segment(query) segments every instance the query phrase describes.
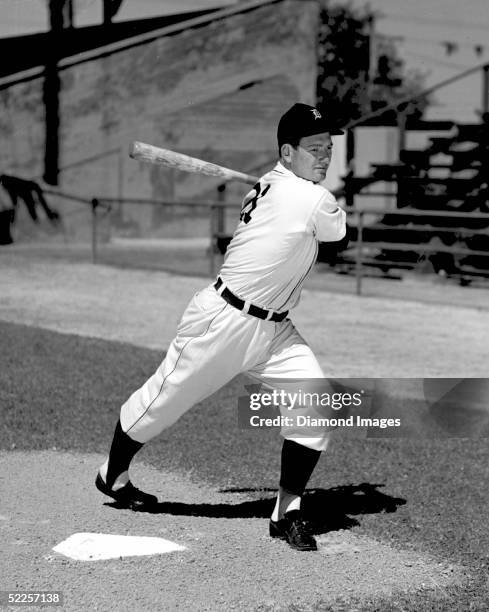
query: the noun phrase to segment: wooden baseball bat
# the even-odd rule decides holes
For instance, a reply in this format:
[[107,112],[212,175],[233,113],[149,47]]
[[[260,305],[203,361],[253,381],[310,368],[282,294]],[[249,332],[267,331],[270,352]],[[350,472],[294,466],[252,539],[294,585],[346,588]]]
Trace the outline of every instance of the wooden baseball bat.
[[137,141],[134,141],[131,146],[129,156],[134,159],[175,168],[182,171],[193,172],[215,177],[221,178],[226,181],[237,181],[249,184],[254,184],[258,181],[258,177],[237,171],[212,163],[180,153]]

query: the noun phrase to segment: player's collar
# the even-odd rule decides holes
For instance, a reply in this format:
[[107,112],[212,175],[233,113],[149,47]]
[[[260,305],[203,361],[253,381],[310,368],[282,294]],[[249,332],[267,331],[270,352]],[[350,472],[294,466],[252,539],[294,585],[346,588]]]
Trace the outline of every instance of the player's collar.
[[278,172],[281,176],[286,176],[291,177],[315,184],[317,184],[312,181],[308,180],[301,177],[300,177],[290,170],[285,167],[280,160],[279,160],[274,168],[274,171]]
[[281,162],[279,160],[274,168],[274,170],[282,175],[291,176],[296,176],[293,172],[287,169]]
[[282,161],[277,161],[276,165],[273,169],[274,172],[276,172],[282,176],[287,176],[302,180],[322,187],[327,190],[325,186],[320,183],[315,183],[306,179],[299,177],[294,173],[290,170],[285,167],[281,162]]

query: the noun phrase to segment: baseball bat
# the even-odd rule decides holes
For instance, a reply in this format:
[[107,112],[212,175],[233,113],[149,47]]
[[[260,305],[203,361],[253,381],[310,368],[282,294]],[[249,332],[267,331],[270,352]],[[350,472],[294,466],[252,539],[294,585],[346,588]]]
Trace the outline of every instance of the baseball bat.
[[193,172],[224,179],[226,181],[237,181],[249,184],[254,184],[258,181],[258,177],[237,171],[174,151],[158,147],[138,141],[134,141],[131,146],[129,155],[133,159],[166,166],[189,172]]

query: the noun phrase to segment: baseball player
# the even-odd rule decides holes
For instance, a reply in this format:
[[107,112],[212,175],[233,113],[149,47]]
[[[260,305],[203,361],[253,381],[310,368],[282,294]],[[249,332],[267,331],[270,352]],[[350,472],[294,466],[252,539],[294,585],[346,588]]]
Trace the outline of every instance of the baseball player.
[[[302,285],[317,257],[318,241],[338,241],[346,234],[345,214],[331,193],[320,184],[325,178],[332,154],[332,135],[341,134],[315,107],[295,103],[280,119],[277,134],[280,160],[273,169],[262,177],[244,199],[238,224],[216,281],[194,295],[182,317],[164,360],[153,375],[122,406],[109,455],[97,474],[96,485],[100,491],[134,510],[156,503],[157,499],[133,486],[129,479],[128,469],[132,458],[145,443],[170,426],[195,404],[212,394],[238,374],[244,372],[256,380],[320,378],[324,375],[311,349],[295,328],[287,313],[299,302]],[[308,481],[321,453],[328,445],[328,432],[304,432],[298,437],[284,427],[279,491],[269,526],[271,536],[284,539],[296,550],[317,550],[316,541],[308,531],[301,516],[300,503]]]

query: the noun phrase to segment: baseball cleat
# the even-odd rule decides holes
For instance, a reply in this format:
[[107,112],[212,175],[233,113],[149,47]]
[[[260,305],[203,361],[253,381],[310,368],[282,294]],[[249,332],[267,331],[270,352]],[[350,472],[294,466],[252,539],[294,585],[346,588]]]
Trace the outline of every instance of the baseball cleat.
[[106,484],[98,472],[95,482],[95,485],[99,491],[108,496],[113,498],[117,502],[125,507],[132,510],[140,510],[156,504],[158,500],[154,495],[147,494],[135,487],[129,482],[124,486],[116,490],[110,489]]
[[269,528],[269,533],[272,538],[277,538],[286,540],[289,545],[296,550],[305,551],[317,551],[317,544],[315,538],[311,535],[305,523],[302,518],[299,510],[293,510],[286,513],[283,518],[278,521],[274,521],[270,519]]

